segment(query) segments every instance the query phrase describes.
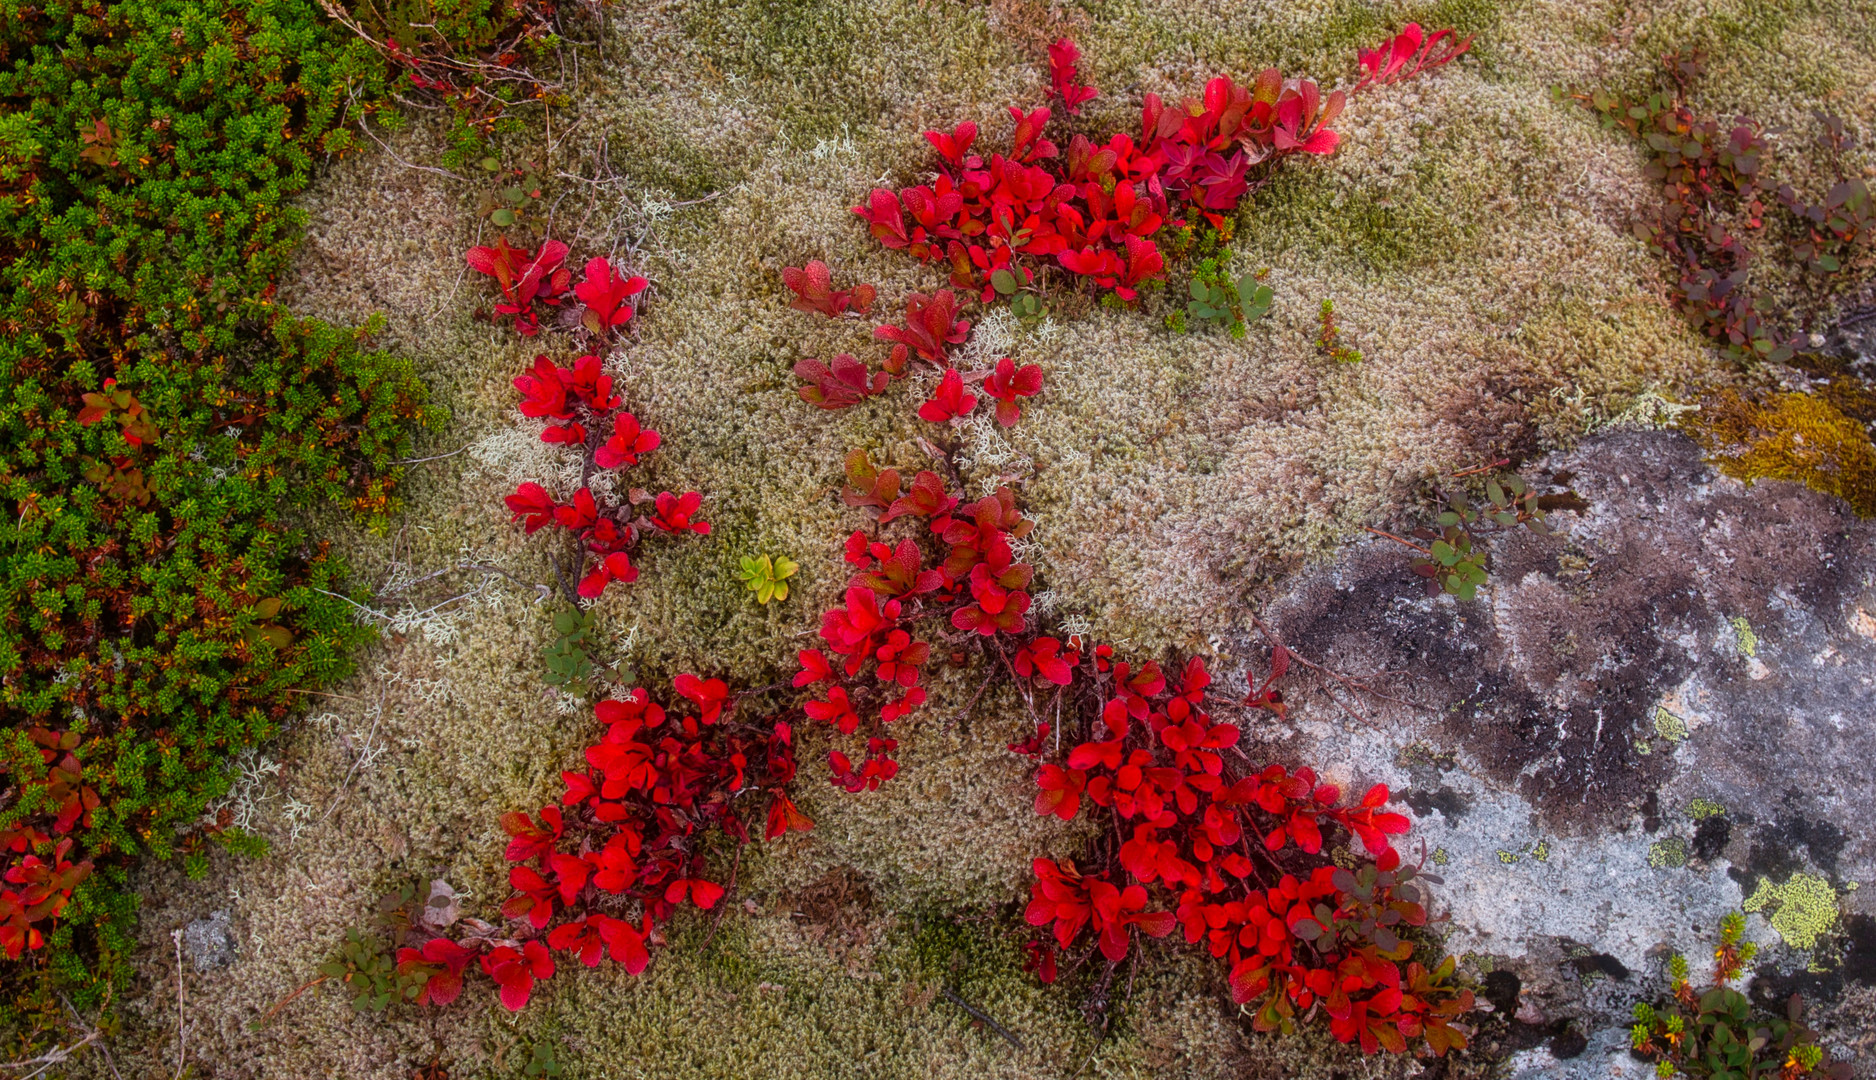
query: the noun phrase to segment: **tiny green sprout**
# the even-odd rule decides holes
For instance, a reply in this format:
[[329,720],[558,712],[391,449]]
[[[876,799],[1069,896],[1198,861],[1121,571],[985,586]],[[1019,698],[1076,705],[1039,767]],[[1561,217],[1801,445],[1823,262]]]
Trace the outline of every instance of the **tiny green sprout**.
[[1031,324],[1047,315],[1047,307],[1038,296],[1027,293],[1021,293],[1011,297],[1010,302],[1011,313],[1020,321]]
[[772,559],[766,555],[758,557],[743,556],[740,560],[741,568],[737,575],[755,595],[759,603],[766,605],[772,600],[786,600],[790,592],[786,580],[799,570],[798,564],[785,556]]
[[1633,1008],[1633,1015],[1638,1024],[1645,1025],[1653,1025],[1655,1018],[1655,1012],[1651,1005],[1645,1002],[1636,1002]]
[[1720,923],[1721,942],[1726,945],[1731,945],[1737,943],[1743,934],[1745,927],[1745,918],[1742,912],[1732,911],[1724,915]]
[[554,616],[555,639],[543,653],[548,669],[543,681],[550,685],[567,686],[584,682],[592,678],[597,670],[586,650],[593,628],[594,612],[563,609]]
[[1656,1075],[1659,1080],[1671,1080],[1675,1074],[1676,1068],[1671,1061],[1663,1060],[1656,1064]]
[[186,876],[192,880],[199,881],[207,878],[209,869],[209,864],[205,855],[199,852],[193,852],[186,855],[184,859],[184,868]]
[[530,1060],[523,1066],[523,1075],[530,1078],[541,1077],[557,1077],[562,1075],[562,1070],[555,1057],[551,1042],[538,1042],[533,1045]]
[[1677,952],[1669,957],[1669,973],[1672,980],[1677,983],[1682,983],[1687,980],[1689,968],[1685,957]]

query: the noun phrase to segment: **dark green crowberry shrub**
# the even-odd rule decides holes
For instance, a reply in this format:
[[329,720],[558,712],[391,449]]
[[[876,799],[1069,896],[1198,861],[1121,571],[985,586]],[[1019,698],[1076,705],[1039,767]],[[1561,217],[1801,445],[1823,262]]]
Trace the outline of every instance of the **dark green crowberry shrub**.
[[183,852],[200,871],[206,840],[249,853],[264,845],[203,814],[230,785],[227,756],[268,737],[302,699],[288,693],[344,675],[348,651],[367,635],[331,595],[344,572],[308,528],[340,507],[379,527],[394,510],[398,467],[414,427],[443,421],[407,363],[369,346],[369,333],[293,318],[272,300],[306,215],[289,204],[323,155],[356,149],[343,124],[377,112],[387,81],[383,58],[307,0],[127,0],[112,4],[0,0],[0,586],[0,933],[1,1011],[14,1009],[31,987],[64,984],[95,1005],[130,947],[135,900],[125,889],[132,857]]

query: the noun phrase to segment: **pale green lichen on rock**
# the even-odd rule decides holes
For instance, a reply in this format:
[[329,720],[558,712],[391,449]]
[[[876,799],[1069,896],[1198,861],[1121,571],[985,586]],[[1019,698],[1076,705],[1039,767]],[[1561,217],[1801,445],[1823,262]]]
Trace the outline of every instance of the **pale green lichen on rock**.
[[1759,639],[1747,619],[1742,616],[1735,616],[1729,621],[1735,636],[1735,643],[1740,653],[1749,659],[1756,658],[1759,645]]
[[1685,720],[1663,707],[1656,706],[1654,720],[1654,730],[1658,736],[1670,742],[1679,742],[1685,740],[1689,733],[1689,727]]
[[1723,816],[1726,812],[1725,807],[1717,801],[1704,797],[1696,797],[1687,804],[1686,811],[1689,817],[1696,821],[1700,821],[1715,817]]
[[1685,866],[1689,856],[1688,846],[1682,838],[1675,836],[1670,836],[1651,844],[1647,858],[1647,864],[1653,869],[1677,869]]
[[1769,879],[1761,879],[1753,894],[1741,906],[1748,914],[1769,911],[1768,922],[1786,944],[1796,949],[1807,950],[1815,948],[1821,937],[1834,927],[1838,918],[1838,894],[1826,879],[1798,871],[1782,885],[1773,885]]

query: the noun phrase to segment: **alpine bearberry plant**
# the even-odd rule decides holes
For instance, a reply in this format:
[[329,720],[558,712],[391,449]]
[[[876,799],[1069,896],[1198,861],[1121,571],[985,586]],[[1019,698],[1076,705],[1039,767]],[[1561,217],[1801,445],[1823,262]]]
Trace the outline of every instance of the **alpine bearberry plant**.
[[[1801,336],[1776,330],[1767,299],[1750,274],[1761,249],[1778,236],[1771,209],[1781,205],[1788,213],[1784,232],[1791,252],[1826,293],[1851,285],[1850,268],[1869,270],[1876,219],[1864,180],[1846,175],[1814,203],[1773,178],[1773,153],[1762,126],[1743,114],[1729,124],[1697,115],[1687,101],[1704,61],[1697,52],[1663,56],[1661,90],[1640,99],[1601,90],[1568,95],[1600,116],[1605,128],[1623,130],[1645,143],[1649,156],[1646,175],[1660,183],[1664,202],[1657,213],[1636,220],[1635,234],[1669,257],[1679,278],[1673,292],[1678,307],[1731,358],[1785,362],[1800,348]],[[1842,154],[1855,143],[1838,118],[1819,111],[1819,145],[1844,168]]]
[[[697,517],[703,496],[697,492],[656,494],[632,487],[624,502],[594,491],[590,481],[595,470],[628,469],[662,444],[659,432],[642,427],[634,414],[626,411],[598,357],[582,355],[571,369],[560,367],[541,354],[530,371],[514,379],[523,416],[545,420],[541,441],[572,448],[581,455],[583,484],[562,504],[541,483],[524,482],[505,500],[508,510],[530,535],[544,528],[564,530],[574,542],[572,570],[579,581],[569,600],[597,600],[611,583],[631,584],[639,575],[630,557],[645,535],[709,534],[711,525]],[[593,259],[587,266],[587,283],[601,282],[587,293],[587,315],[606,326],[617,313],[605,314],[604,304],[632,283],[613,289],[619,281],[602,259]],[[516,329],[531,334],[522,321],[517,317]],[[645,279],[634,278],[641,290]]]
[[[1435,1055],[1466,1046],[1466,1030],[1457,1019],[1472,1006],[1471,992],[1455,984],[1450,956],[1427,968],[1403,933],[1428,921],[1420,880],[1439,881],[1403,864],[1389,838],[1409,830],[1408,818],[1386,810],[1388,788],[1376,784],[1352,804],[1308,767],[1241,770],[1227,757],[1242,737],[1239,726],[1214,721],[1205,708],[1211,679],[1201,658],[1191,658],[1173,679],[1152,661],[1133,666],[1100,649],[1084,660],[1072,641],[1069,655],[1029,677],[1046,691],[1052,684],[1077,730],[1061,756],[1047,750],[1050,724],[1039,723],[1031,739],[1010,749],[1036,758],[1036,812],[1074,821],[1085,806],[1101,830],[1081,860],[1037,859],[1026,919],[1050,935],[1025,945],[1031,967],[1045,983],[1099,955],[1112,967],[1129,959],[1141,935],[1163,939],[1177,932],[1224,963],[1233,1000],[1250,1009],[1257,1030],[1289,1032],[1320,1005],[1333,1037],[1372,1051],[1404,1052],[1416,1045]],[[1270,677],[1251,684],[1250,706],[1281,713],[1285,706],[1270,685],[1288,661],[1279,647]],[[1338,832],[1367,852],[1366,866],[1339,865],[1324,849]],[[1057,642],[1040,639],[1052,659]]]
[[[1058,269],[1128,302],[1165,274],[1165,258],[1154,238],[1167,228],[1182,231],[1204,223],[1221,230],[1246,196],[1269,181],[1274,169],[1292,155],[1329,155],[1340,139],[1332,127],[1352,92],[1392,83],[1452,60],[1470,46],[1445,29],[1426,39],[1412,23],[1396,38],[1359,58],[1366,75],[1352,90],[1324,94],[1316,82],[1268,68],[1245,86],[1226,75],[1209,80],[1200,96],[1169,105],[1154,94],[1145,95],[1139,134],[1115,133],[1096,139],[1074,132],[1064,148],[1046,136],[1052,109],[1012,106],[1010,146],[985,158],[975,151],[980,128],[970,121],[925,136],[938,155],[935,180],[896,191],[877,187],[855,211],[882,245],[949,268],[951,286],[988,302],[1000,295],[1014,298],[1039,288],[1041,277]],[[1098,91],[1078,81],[1079,49],[1065,38],[1050,48],[1051,93],[1071,116]]]
[[[792,726],[778,717],[739,719],[739,700],[721,680],[680,673],[672,684],[682,703],[668,711],[643,688],[597,702],[594,712],[605,733],[584,752],[585,768],[562,773],[563,791],[558,804],[502,816],[512,894],[501,907],[510,931],[469,920],[466,933],[449,936],[446,927],[432,927],[397,950],[396,973],[407,1001],[445,1005],[456,999],[472,963],[496,984],[504,1007],[517,1011],[527,1003],[536,984],[555,975],[557,953],[594,968],[607,956],[634,975],[644,971],[668,921],[686,904],[705,911],[715,909],[734,885],[741,845],[749,843],[751,815],[762,814],[765,840],[813,828],[785,791],[796,773]],[[711,851],[726,844],[738,848],[725,885],[720,864],[712,867]]]
[[1477,589],[1488,581],[1488,555],[1477,543],[1479,536],[1522,528],[1541,535],[1549,532],[1540,498],[1517,474],[1508,473],[1485,482],[1485,503],[1476,505],[1462,488],[1445,497],[1446,507],[1436,518],[1437,528],[1423,526],[1412,531],[1413,541],[1371,527],[1367,531],[1415,550],[1421,556],[1412,563],[1412,572],[1425,579],[1429,597],[1447,593],[1465,601],[1475,598]]

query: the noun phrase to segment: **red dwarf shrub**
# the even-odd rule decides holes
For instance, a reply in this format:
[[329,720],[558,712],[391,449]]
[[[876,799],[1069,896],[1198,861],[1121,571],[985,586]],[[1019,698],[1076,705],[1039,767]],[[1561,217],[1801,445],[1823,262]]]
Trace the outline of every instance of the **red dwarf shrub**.
[[574,288],[575,297],[587,307],[581,318],[581,323],[589,332],[602,337],[626,324],[633,316],[634,312],[628,301],[648,288],[648,280],[641,276],[621,277],[604,257],[595,257],[585,265],[585,279]]
[[[548,526],[562,527],[576,537],[583,561],[590,556],[590,565],[579,573],[577,595],[588,600],[599,598],[610,583],[630,584],[639,575],[629,556],[647,532],[708,534],[709,523],[695,519],[703,498],[700,493],[646,495],[623,504],[601,504],[589,485],[577,489],[568,503],[559,503],[540,483],[526,482],[504,500],[515,521],[522,522],[529,535]],[[595,356],[581,356],[572,369],[557,367],[545,356],[539,356],[530,372],[514,379],[523,415],[548,421],[541,435],[543,442],[577,448],[590,468],[617,469],[631,466],[662,443],[658,432],[643,428],[633,414],[622,410],[623,402]],[[634,505],[653,503],[653,513],[634,515]]]
[[870,310],[877,292],[872,285],[861,283],[848,290],[833,289],[830,269],[821,260],[812,260],[803,268],[788,267],[783,270],[784,284],[797,295],[789,306],[798,310],[821,314],[829,318],[839,318],[850,309],[862,315]]
[[562,773],[563,791],[558,804],[502,816],[512,894],[500,910],[512,922],[506,933],[469,919],[471,933],[459,942],[440,936],[398,953],[400,976],[424,975],[420,1001],[446,1005],[459,995],[463,972],[472,958],[498,986],[503,1005],[514,1011],[526,1004],[536,983],[555,975],[554,952],[570,954],[589,968],[608,956],[636,975],[650,962],[650,946],[663,943],[659,928],[684,905],[715,910],[735,883],[721,884],[706,852],[717,835],[738,846],[750,842],[751,815],[760,815],[765,839],[812,828],[812,822],[795,807],[785,791],[796,771],[790,724],[774,717],[741,720],[726,682],[685,673],[673,682],[688,711],[667,710],[642,687],[594,706],[605,733],[584,754],[585,768]]
[[[973,153],[980,130],[971,122],[925,135],[938,154],[935,180],[898,190],[875,188],[855,211],[882,244],[928,262],[948,262],[953,286],[990,299],[1034,284],[1038,272],[1053,264],[1128,302],[1164,271],[1164,259],[1153,238],[1166,225],[1184,229],[1202,219],[1216,228],[1290,154],[1327,155],[1339,142],[1331,126],[1347,102],[1345,91],[1324,94],[1315,82],[1269,68],[1245,86],[1224,75],[1208,81],[1200,95],[1169,106],[1153,93],[1144,98],[1139,136],[1115,132],[1097,141],[1077,132],[1069,138],[1066,155],[1045,134],[1052,110],[1009,108],[1013,128],[1006,152]],[[1445,29],[1426,39],[1412,23],[1397,38],[1359,56],[1365,74],[1354,90],[1396,82],[1454,59],[1470,46]],[[1079,49],[1064,38],[1049,48],[1051,91],[1071,116],[1098,92],[1078,81]]]
[[498,237],[496,247],[472,247],[465,255],[470,268],[495,278],[504,300],[494,308],[495,315],[511,317],[518,332],[526,336],[535,336],[540,330],[539,316],[534,307],[536,301],[554,307],[564,300],[570,285],[570,274],[564,265],[568,250],[565,244],[551,240],[544,241],[538,252],[510,247],[504,237]]
[[[1240,770],[1239,727],[1215,721],[1204,709],[1211,680],[1201,659],[1193,657],[1172,680],[1153,661],[1137,666],[1072,652],[1061,658],[1065,671],[1037,663],[1061,646],[1041,638],[1029,644],[1027,677],[1067,687],[1087,734],[1058,761],[1047,760],[1045,723],[1036,737],[1011,749],[1038,759],[1036,812],[1072,821],[1090,803],[1101,832],[1082,861],[1038,859],[1026,919],[1050,935],[1025,944],[1026,968],[1052,983],[1064,958],[1072,970],[1097,952],[1111,965],[1127,961],[1140,935],[1159,938],[1182,932],[1186,944],[1203,947],[1225,965],[1233,1001],[1250,1008],[1257,1029],[1289,1031],[1319,1006],[1335,1039],[1399,1053],[1417,1044],[1436,1056],[1465,1045],[1466,1030],[1454,1021],[1472,1006],[1470,992],[1452,985],[1453,963],[1449,957],[1429,972],[1400,933],[1427,921],[1419,869],[1404,867],[1390,839],[1409,830],[1406,816],[1386,810],[1388,789],[1376,784],[1352,804],[1308,768]],[[1252,676],[1248,706],[1281,712],[1281,698],[1270,686],[1286,658],[1280,651],[1262,685]],[[1367,855],[1367,865],[1352,869],[1337,865],[1323,850],[1338,830]]]

